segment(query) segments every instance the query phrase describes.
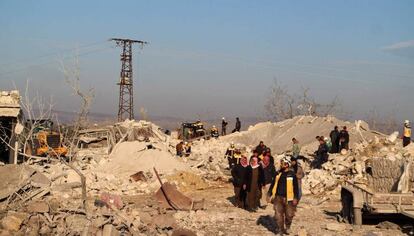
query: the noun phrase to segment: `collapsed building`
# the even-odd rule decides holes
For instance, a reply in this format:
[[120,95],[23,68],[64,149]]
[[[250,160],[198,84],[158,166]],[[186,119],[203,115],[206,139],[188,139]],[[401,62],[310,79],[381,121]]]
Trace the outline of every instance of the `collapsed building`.
[[17,163],[17,160],[19,145],[17,137],[23,130],[22,123],[23,116],[22,111],[20,105],[20,96],[18,91],[14,90],[12,91],[0,91],[0,157],[1,157],[0,161],[6,163]]

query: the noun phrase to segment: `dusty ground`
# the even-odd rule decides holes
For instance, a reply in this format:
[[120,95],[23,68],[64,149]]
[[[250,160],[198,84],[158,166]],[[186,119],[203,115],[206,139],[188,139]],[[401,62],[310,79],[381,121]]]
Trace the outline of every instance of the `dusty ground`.
[[[187,212],[183,211],[175,213],[171,212],[179,226],[191,230],[199,235],[274,235],[277,230],[273,220],[274,209],[270,204],[264,209],[260,209],[256,212],[250,212],[234,207],[232,202],[233,190],[231,185],[227,183],[217,187],[201,190],[186,191],[186,195],[196,199],[206,198],[205,206],[205,210]],[[337,218],[341,205],[338,198],[332,197],[325,201],[326,198],[320,198],[309,196],[304,196],[299,205],[293,222],[291,235],[368,235],[389,236],[405,235],[401,230],[389,229],[381,229],[376,227],[380,221],[368,222],[371,223],[361,226],[354,226],[344,223],[338,223]],[[151,197],[148,195],[130,201],[136,203],[135,208],[141,210],[148,206]],[[336,228],[340,228],[335,230],[327,230],[327,224],[331,224]]]

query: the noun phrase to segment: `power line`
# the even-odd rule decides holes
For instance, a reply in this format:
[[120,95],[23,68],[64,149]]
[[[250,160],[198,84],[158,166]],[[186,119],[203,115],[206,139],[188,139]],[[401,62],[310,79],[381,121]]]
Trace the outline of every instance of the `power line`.
[[14,64],[20,64],[20,62],[40,59],[58,55],[62,53],[73,51],[83,48],[88,48],[93,46],[100,45],[108,42],[106,41],[100,41],[98,42],[97,42],[86,44],[71,48],[61,50],[37,56],[19,59],[12,61],[0,64],[0,67],[2,67]]
[[[53,61],[49,61],[44,63],[28,65],[14,70],[7,71],[0,73],[0,76],[11,74],[26,70],[27,69],[31,67],[43,66],[45,65],[52,64],[58,62],[55,60]],[[113,49],[113,47],[110,47],[106,46],[108,47],[93,50],[82,53],[80,53],[76,55],[70,56],[66,56],[60,59],[64,60],[71,59],[78,57],[85,56],[91,54],[105,51],[111,49]]]

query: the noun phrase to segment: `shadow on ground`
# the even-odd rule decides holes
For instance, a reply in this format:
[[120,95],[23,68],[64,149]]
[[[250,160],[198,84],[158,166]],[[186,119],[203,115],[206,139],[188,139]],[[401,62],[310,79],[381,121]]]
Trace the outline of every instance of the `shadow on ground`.
[[269,215],[263,215],[259,217],[256,223],[257,225],[261,225],[263,226],[269,231],[276,234],[277,232],[277,227],[276,225],[273,217]]

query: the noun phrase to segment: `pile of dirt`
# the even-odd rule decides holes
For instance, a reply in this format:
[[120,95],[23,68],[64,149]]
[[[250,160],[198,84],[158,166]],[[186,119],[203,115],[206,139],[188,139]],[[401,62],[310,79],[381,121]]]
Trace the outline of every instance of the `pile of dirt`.
[[335,125],[339,127],[347,126],[348,131],[350,135],[350,147],[353,147],[357,143],[371,139],[378,134],[370,132],[368,125],[362,121],[358,121],[354,123],[343,121],[331,116],[324,117],[306,116],[296,116],[294,118],[275,123],[269,122],[259,123],[251,127],[246,131],[229,135],[221,138],[223,141],[243,144],[252,148],[261,141],[271,148],[274,154],[278,154],[283,153],[291,149],[292,144],[291,139],[294,137],[299,140],[303,153],[313,153],[317,148],[318,143],[314,140],[316,136],[320,136],[329,137],[329,133],[333,129]]
[[163,173],[170,173],[177,170],[184,170],[188,168],[188,166],[165,148],[165,146],[161,144],[134,141],[132,142],[123,142],[111,153],[106,163],[105,163],[96,170],[110,173],[116,175],[129,176],[139,171],[151,171],[154,167],[159,171]]

